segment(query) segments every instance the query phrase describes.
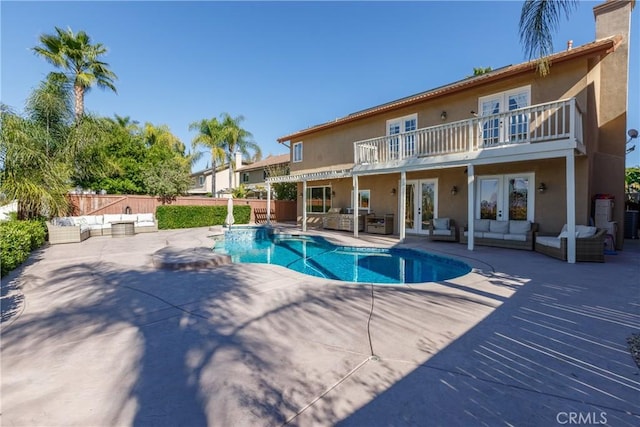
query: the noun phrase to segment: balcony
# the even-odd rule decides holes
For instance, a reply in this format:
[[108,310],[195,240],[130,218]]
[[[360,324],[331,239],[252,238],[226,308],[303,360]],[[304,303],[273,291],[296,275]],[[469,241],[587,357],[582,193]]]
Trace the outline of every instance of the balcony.
[[[508,153],[521,152],[533,152],[539,149],[568,148],[566,147],[581,148],[583,143],[583,114],[577,104],[575,98],[571,98],[490,115],[420,129],[410,132],[358,141],[354,143],[354,161],[357,168],[378,169],[402,166],[406,163],[428,163],[449,161],[454,162],[472,158],[485,154],[489,157],[499,157]],[[504,148],[525,147],[531,150],[504,150]],[[540,143],[556,143],[552,145]]]

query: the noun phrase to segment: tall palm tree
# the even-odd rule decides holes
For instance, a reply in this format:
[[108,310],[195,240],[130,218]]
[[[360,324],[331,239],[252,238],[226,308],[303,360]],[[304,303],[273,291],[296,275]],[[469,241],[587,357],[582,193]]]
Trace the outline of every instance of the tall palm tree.
[[552,32],[556,31],[559,25],[560,20],[563,14],[567,19],[576,8],[579,1],[575,0],[526,0],[523,5],[519,25],[520,39],[528,59],[538,57],[538,72],[543,76],[548,74],[550,65],[548,61],[547,57],[553,53],[553,45]]
[[193,139],[192,144],[194,149],[200,146],[208,148],[211,154],[212,195],[215,197],[217,192],[216,185],[216,171],[217,163],[224,160],[225,156],[224,146],[225,140],[221,123],[215,118],[205,119],[191,123],[188,130],[196,130],[200,133]]
[[66,76],[69,81],[73,83],[75,106],[75,119],[77,123],[84,114],[84,95],[95,85],[103,89],[109,89],[117,93],[114,82],[118,77],[109,68],[109,64],[98,59],[107,53],[107,48],[100,43],[92,44],[90,38],[84,31],[80,31],[75,35],[71,29],[64,30],[55,27],[56,34],[44,34],[39,37],[41,45],[33,48],[34,52],[55,66],[63,70],[61,74]]
[[224,146],[226,153],[227,160],[229,163],[230,172],[229,177],[229,189],[233,188],[233,178],[235,175],[235,153],[240,152],[245,157],[250,158],[251,154],[249,150],[253,151],[258,161],[261,157],[261,150],[258,144],[251,140],[252,134],[241,127],[241,123],[245,118],[241,115],[236,117],[232,117],[227,113],[223,113],[221,116],[222,131],[224,136]]

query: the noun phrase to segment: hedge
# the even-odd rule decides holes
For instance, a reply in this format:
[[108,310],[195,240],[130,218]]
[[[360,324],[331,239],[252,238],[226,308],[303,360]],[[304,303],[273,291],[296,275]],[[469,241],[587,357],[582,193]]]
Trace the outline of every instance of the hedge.
[[[218,225],[224,225],[227,214],[227,206],[180,206],[164,205],[158,207],[156,211],[156,216],[159,229],[168,229],[191,228]],[[251,210],[251,206],[233,206],[234,224],[248,224],[250,220]]]
[[31,251],[36,249],[44,244],[46,233],[46,227],[44,222],[36,220],[26,221],[11,220],[11,221],[0,222],[0,276],[4,276],[24,262],[28,258]]

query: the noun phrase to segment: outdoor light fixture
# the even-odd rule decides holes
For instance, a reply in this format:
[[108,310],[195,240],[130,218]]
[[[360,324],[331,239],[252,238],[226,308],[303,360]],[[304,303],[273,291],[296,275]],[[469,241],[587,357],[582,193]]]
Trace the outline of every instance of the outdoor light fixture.
[[538,188],[538,190],[540,193],[544,193],[545,192],[547,188],[545,184],[542,182],[541,182]]
[[336,193],[337,192],[333,191],[331,192],[332,196],[334,196],[335,198]]
[[391,195],[395,196],[396,194],[396,188],[392,188],[391,191]]
[[454,185],[451,189],[451,195],[456,195],[458,190],[457,188],[458,187]]
[[440,116],[441,120],[443,120],[443,121],[447,119],[447,113],[446,111],[442,111],[441,115]]

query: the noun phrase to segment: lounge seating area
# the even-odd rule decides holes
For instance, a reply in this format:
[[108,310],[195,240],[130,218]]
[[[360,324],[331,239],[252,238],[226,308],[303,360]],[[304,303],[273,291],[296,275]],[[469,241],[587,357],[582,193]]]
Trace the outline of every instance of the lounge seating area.
[[[517,249],[528,250],[534,250],[534,243],[535,233],[538,229],[538,224],[525,220],[510,220],[506,221],[485,219],[476,219],[474,222],[474,244],[479,245]],[[465,226],[460,228],[460,243],[468,243],[468,227]]]
[[[606,230],[582,225],[576,225],[576,262],[604,262],[604,250]],[[536,234],[535,241],[535,251],[567,262],[567,226],[565,225],[559,234],[550,235]]]
[[54,218],[47,223],[50,244],[73,243],[80,242],[93,236],[110,236],[112,233],[112,224],[118,222],[129,221],[134,223],[135,233],[153,232],[158,231],[157,223],[152,212],[142,214],[117,214],[89,215],[73,217],[66,217]]
[[430,222],[427,238],[431,241],[447,241],[458,242],[458,231],[454,220],[449,218],[435,218]]

